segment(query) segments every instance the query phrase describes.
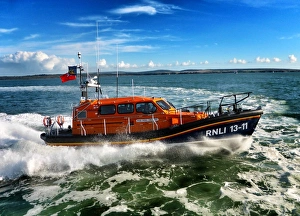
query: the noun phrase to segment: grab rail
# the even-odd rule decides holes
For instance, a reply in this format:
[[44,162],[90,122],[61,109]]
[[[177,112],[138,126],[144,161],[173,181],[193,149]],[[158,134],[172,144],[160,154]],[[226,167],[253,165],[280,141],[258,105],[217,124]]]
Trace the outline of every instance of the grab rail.
[[81,133],[81,135],[86,136],[86,131],[82,123],[82,121],[80,121]]

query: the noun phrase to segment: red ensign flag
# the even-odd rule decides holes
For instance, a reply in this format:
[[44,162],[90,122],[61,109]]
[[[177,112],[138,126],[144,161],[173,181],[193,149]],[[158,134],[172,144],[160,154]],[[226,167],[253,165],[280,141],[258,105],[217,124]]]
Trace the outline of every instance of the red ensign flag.
[[61,80],[63,83],[71,80],[75,80],[76,79],[76,75],[72,75],[68,73],[65,74],[60,76]]
[[65,74],[60,76],[61,80],[63,83],[71,80],[75,80],[76,79],[77,71],[77,66],[70,66],[68,67],[69,69],[68,73]]

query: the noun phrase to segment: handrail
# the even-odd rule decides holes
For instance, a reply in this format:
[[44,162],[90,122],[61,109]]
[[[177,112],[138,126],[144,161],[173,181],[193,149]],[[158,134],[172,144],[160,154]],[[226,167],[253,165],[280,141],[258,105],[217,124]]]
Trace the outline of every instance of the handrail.
[[[221,99],[220,104],[220,106],[225,106],[230,105],[237,104],[244,100],[248,98],[252,92],[246,92],[242,93],[234,94],[222,96],[220,99]],[[231,98],[229,97],[234,97],[234,103],[230,103],[224,104],[222,103],[225,98]],[[247,95],[241,99],[237,101],[237,96],[240,95]]]
[[55,122],[54,120],[50,127],[47,127],[48,131],[47,130],[47,134],[52,135],[58,136],[59,134],[59,130],[60,132],[61,127],[58,123],[56,119]]
[[[239,104],[246,99],[250,97],[250,94],[253,92],[243,92],[245,93],[240,93],[228,95],[223,96],[219,99],[221,99],[219,105],[219,110],[218,110],[221,115],[223,112],[222,107],[227,106],[231,106],[233,107],[233,111],[236,112],[238,111],[238,104]],[[223,102],[225,98],[229,98],[232,97],[234,98],[234,101],[230,103],[223,103]],[[237,96],[239,95],[245,95],[245,96],[238,100],[237,101]]]
[[180,114],[179,112],[180,118],[180,125],[184,124],[183,123],[182,118],[182,109],[179,109]]
[[178,110],[183,110],[189,108],[194,108],[203,107],[201,108],[205,107],[205,103],[204,102],[202,103],[196,104],[183,107],[175,109]]
[[[211,105],[213,101],[220,101],[218,106],[215,107],[219,114],[222,114],[223,112],[222,107],[227,106],[233,106],[233,110],[236,111],[238,111],[238,106],[241,102],[250,97],[250,94],[253,92],[242,92],[244,93],[240,93],[227,95],[220,97],[220,100],[211,100],[206,102],[206,108],[204,103],[201,103],[184,107],[178,108],[177,107],[176,112],[179,112],[179,114],[182,112],[187,112],[191,111],[188,109],[191,109],[202,108],[201,112],[202,111],[209,115],[213,114],[212,113],[212,105]],[[231,98],[229,97],[233,97],[232,102],[230,102],[224,103],[224,99],[227,98]],[[241,95],[246,95],[240,99],[237,97]]]
[[104,135],[107,135],[106,120],[104,119],[103,119],[104,129]]
[[81,135],[86,136],[86,131],[82,123],[82,119],[80,122],[81,131]]
[[[158,130],[158,125],[155,120],[154,115],[153,113],[152,115],[152,119],[153,125],[157,126],[156,127],[156,130]],[[154,129],[153,128],[153,130],[154,130]]]
[[[130,117],[128,117],[128,122],[126,128],[126,133],[131,134],[131,128],[130,121]],[[127,131],[128,128],[128,133]]]

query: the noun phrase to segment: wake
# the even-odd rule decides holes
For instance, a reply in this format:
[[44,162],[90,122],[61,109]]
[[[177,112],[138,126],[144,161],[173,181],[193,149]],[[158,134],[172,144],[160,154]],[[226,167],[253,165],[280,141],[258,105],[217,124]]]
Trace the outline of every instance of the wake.
[[[40,138],[41,130],[37,128],[41,121],[30,121],[31,125],[27,124],[25,118],[12,118],[11,115],[0,118],[0,156],[3,160],[0,164],[0,180],[8,180],[17,179],[23,176],[36,177],[57,177],[70,174],[72,172],[84,169],[90,165],[99,167],[123,161],[141,160],[148,158],[162,160],[176,158],[183,158],[188,160],[192,156],[200,156],[208,154],[216,154],[229,155],[244,151],[250,148],[253,139],[246,139],[238,137],[232,140],[221,140],[215,141],[211,140],[207,140],[203,142],[198,142],[175,144],[166,144],[161,142],[147,143],[136,143],[131,145],[120,147],[108,145],[109,143],[99,146],[77,147],[55,147],[47,146]],[[39,120],[43,118],[37,114],[27,114],[27,118],[32,120],[34,118]]]

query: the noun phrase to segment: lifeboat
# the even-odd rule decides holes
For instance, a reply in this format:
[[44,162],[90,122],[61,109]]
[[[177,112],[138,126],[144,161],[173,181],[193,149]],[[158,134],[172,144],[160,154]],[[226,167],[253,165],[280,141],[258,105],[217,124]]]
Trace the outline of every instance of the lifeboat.
[[[101,97],[101,87],[96,78],[91,79],[83,82],[81,73],[83,70],[81,64],[77,67],[80,71],[80,85],[82,92],[79,104],[72,109],[72,124],[65,128],[63,127],[64,121],[64,117],[60,115],[53,119],[48,116],[44,118],[45,132],[41,134],[41,138],[47,145],[56,146],[78,146],[99,145],[108,144],[121,146],[136,143],[143,143],[159,141],[170,144],[179,143],[200,142],[208,138],[213,139],[217,139],[231,137],[235,135],[248,136],[252,135],[256,127],[263,112],[260,106],[252,109],[243,109],[241,105],[246,99],[250,97],[251,92],[240,93],[222,96],[216,107],[210,101],[180,108],[175,108],[172,103],[163,98],[157,97],[135,96],[109,98]],[[99,97],[94,99],[88,99],[87,94],[87,89],[91,87],[95,88]]]

